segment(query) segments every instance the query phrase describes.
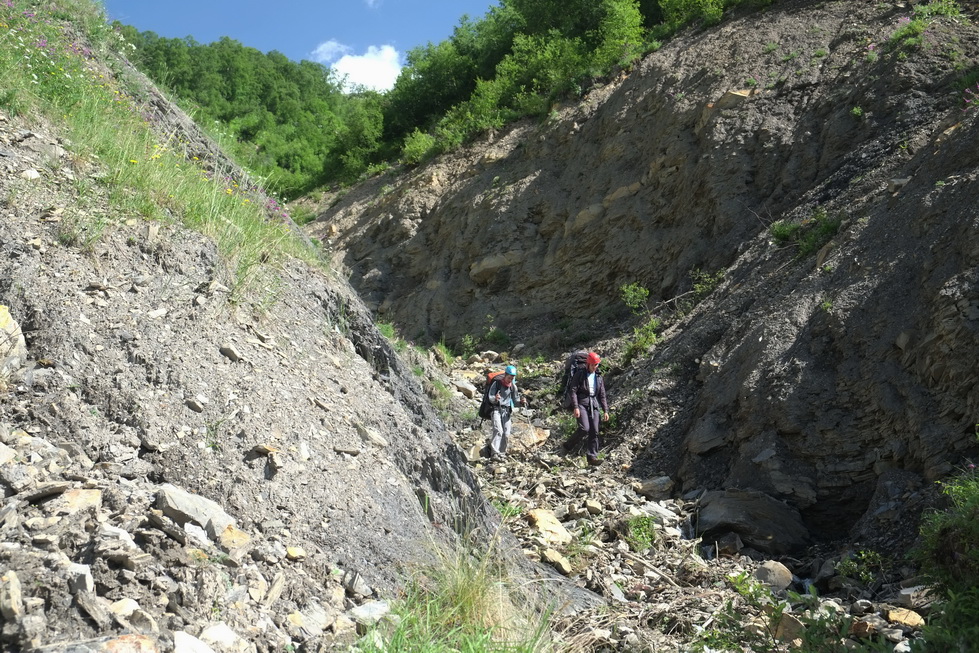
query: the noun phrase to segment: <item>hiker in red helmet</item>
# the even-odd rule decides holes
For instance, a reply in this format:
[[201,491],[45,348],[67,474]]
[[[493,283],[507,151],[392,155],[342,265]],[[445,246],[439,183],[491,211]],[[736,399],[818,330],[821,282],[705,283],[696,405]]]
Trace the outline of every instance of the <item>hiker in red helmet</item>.
[[571,451],[585,438],[587,463],[593,467],[601,464],[598,455],[601,445],[599,434],[600,419],[599,412],[601,411],[604,421],[608,421],[610,416],[606,396],[604,381],[598,369],[601,359],[594,351],[587,355],[585,368],[578,370],[572,378],[570,385],[570,397],[574,415],[578,422],[578,429],[563,445],[565,451]]

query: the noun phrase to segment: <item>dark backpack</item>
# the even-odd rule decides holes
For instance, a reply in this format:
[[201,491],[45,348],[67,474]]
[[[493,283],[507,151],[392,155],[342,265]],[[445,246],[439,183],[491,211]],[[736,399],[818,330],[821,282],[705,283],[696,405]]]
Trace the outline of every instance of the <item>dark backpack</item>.
[[562,390],[560,401],[561,407],[566,410],[570,410],[572,406],[571,395],[571,382],[574,376],[577,371],[586,367],[588,352],[584,350],[579,350],[571,353],[565,363],[564,370],[560,386]]
[[503,375],[503,371],[492,372],[488,371],[486,375],[486,379],[481,402],[478,412],[479,417],[484,420],[491,418],[494,405],[489,400],[489,390],[494,380]]

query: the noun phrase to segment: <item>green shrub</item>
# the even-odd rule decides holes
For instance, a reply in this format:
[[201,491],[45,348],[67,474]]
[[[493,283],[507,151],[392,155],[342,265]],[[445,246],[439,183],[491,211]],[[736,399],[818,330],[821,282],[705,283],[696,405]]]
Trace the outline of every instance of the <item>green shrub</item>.
[[635,282],[629,284],[625,284],[620,287],[620,294],[623,301],[630,309],[634,315],[640,315],[645,311],[646,305],[649,295],[649,290]]
[[650,317],[645,322],[634,328],[633,335],[629,341],[623,354],[623,360],[622,365],[626,366],[636,357],[645,353],[657,342],[658,338],[657,330],[660,328],[660,320],[654,317]]
[[842,223],[842,216],[830,216],[823,207],[816,207],[811,217],[797,223],[789,220],[779,220],[771,224],[769,230],[776,244],[780,246],[794,243],[798,245],[798,256],[803,257],[818,251],[836,235]]
[[485,341],[490,344],[502,348],[508,348],[512,342],[511,338],[502,330],[500,328],[493,326],[486,333],[484,337]]
[[478,341],[472,334],[464,334],[460,341],[461,355],[462,353],[463,358],[468,358],[477,353]]
[[632,551],[638,553],[645,551],[651,547],[655,541],[655,522],[651,516],[641,515],[630,518],[627,523],[627,532],[625,536],[626,542]]
[[390,342],[397,352],[402,353],[408,348],[408,343],[398,335],[395,326],[391,323],[378,323],[377,327],[380,333]]
[[724,6],[724,0],[660,0],[659,3],[665,22],[676,30],[686,25],[697,22],[701,22],[706,25],[712,25],[718,23],[722,17]]
[[782,246],[789,244],[795,241],[798,233],[801,229],[801,225],[787,220],[779,220],[774,222],[770,225],[769,230],[776,244]]
[[[921,528],[921,544],[913,551],[913,556],[921,565],[923,570],[936,584],[935,588],[942,600],[935,604],[923,634],[923,643],[914,647],[914,651],[969,651],[979,639],[979,627],[974,616],[979,613],[979,474],[975,465],[970,462],[960,474],[943,483],[942,492],[951,500],[948,509],[923,516]],[[979,440],[979,423],[975,427]]]
[[820,207],[814,211],[813,216],[808,220],[803,222],[804,229],[799,239],[799,256],[805,256],[817,252],[836,235],[842,222],[842,217],[830,217],[824,208]]
[[426,160],[438,152],[437,143],[435,137],[416,128],[410,135],[405,138],[402,150],[402,158],[403,162],[409,165],[416,165]]
[[914,15],[927,19],[933,18],[937,16],[943,16],[953,18],[958,18],[961,14],[961,8],[955,0],[932,0],[931,2],[914,5]]
[[527,115],[542,115],[550,108],[551,100],[579,90],[586,66],[587,57],[583,44],[579,39],[566,37],[554,31],[546,35],[515,35],[512,52],[503,59],[497,67],[496,83],[500,85],[498,95],[500,104]]
[[492,499],[491,503],[497,510],[504,520],[521,515],[523,512],[523,508],[518,505],[499,499]]
[[713,275],[696,267],[690,272],[690,276],[693,282],[694,301],[698,303],[712,293],[723,280],[724,276],[724,270],[717,270]]
[[693,283],[691,291],[676,298],[676,309],[678,314],[682,316],[688,313],[705,298],[713,292],[716,287],[720,284],[724,276],[724,271],[720,270],[713,274],[697,269],[693,269],[690,273],[690,277]]
[[867,550],[861,550],[851,556],[841,559],[836,566],[836,570],[839,575],[856,580],[866,585],[873,583],[883,572],[882,558],[879,553]]
[[577,421],[572,412],[561,412],[556,419],[556,423],[554,430],[563,441],[574,435],[578,427]]
[[599,27],[600,41],[591,56],[591,64],[603,72],[617,65],[624,66],[630,63],[642,53],[644,38],[642,23],[643,19],[637,3],[627,2],[606,3],[608,10]]
[[920,638],[913,641],[911,650],[917,653],[944,653],[950,651],[972,651],[979,640],[979,622],[975,619],[979,611],[979,587],[973,587],[962,592],[946,591],[947,598],[933,605],[930,615]]
[[437,379],[432,380],[433,389],[432,404],[436,411],[440,416],[444,417],[448,414],[448,410],[452,400],[453,392],[449,387]]
[[445,361],[451,361],[455,358],[455,354],[447,344],[443,338],[432,347],[437,351],[438,356]]
[[944,592],[962,594],[979,586],[979,475],[971,462],[965,472],[943,484],[942,491],[949,498],[951,505],[948,510],[931,513],[923,518],[921,531],[923,543],[916,553],[925,572],[937,581]]
[[390,341],[393,341],[397,339],[397,335],[396,330],[393,323],[387,323],[383,322],[377,324],[378,329],[383,336]]
[[924,18],[915,18],[913,19],[905,17],[900,20],[897,28],[889,38],[888,43],[891,49],[908,49],[920,47],[923,41],[923,34],[929,23]]

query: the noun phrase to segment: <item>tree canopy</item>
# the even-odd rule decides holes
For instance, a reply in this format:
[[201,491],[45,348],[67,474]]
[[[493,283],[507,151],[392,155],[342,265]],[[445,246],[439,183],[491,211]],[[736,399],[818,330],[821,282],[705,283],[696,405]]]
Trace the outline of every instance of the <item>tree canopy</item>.
[[690,22],[716,23],[725,8],[747,2],[764,6],[773,0],[501,0],[477,20],[464,15],[448,40],[412,48],[393,88],[385,93],[367,91],[347,92],[331,70],[312,61],[293,62],[275,50],[266,54],[225,37],[204,46],[192,38],[170,39],[117,24],[136,49],[134,63],[159,84],[172,90],[181,101],[189,103],[202,123],[216,125],[242,163],[268,179],[271,187],[291,199],[324,184],[349,182],[397,157],[409,164],[454,147],[477,134],[523,116],[545,115],[556,100],[580,95],[593,80],[626,65],[658,45],[650,36],[663,37]]

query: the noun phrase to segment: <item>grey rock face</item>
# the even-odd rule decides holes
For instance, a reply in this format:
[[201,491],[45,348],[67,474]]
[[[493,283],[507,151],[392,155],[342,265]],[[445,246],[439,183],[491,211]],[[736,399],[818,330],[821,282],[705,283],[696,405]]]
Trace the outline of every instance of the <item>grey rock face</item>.
[[[816,6],[787,5],[727,21],[723,28],[665,44],[622,80],[592,89],[582,103],[561,107],[547,123],[525,123],[428,165],[360,187],[323,213],[310,232],[326,241],[370,306],[407,332],[456,339],[483,331],[487,313],[506,331],[533,333],[534,345],[556,348],[572,335],[557,324],[605,325],[623,309],[618,288],[634,281],[651,290],[651,305],[665,318],[693,292],[692,272],[723,273],[723,283],[664,332],[655,349],[638,357],[614,390],[620,397],[649,388],[656,369],[674,368],[685,385],[676,393],[677,416],[656,428],[657,441],[647,454],[649,467],[668,470],[682,488],[751,487],[793,504],[815,531],[845,537],[867,511],[881,474],[890,469],[910,470],[927,483],[952,471],[973,438],[973,417],[979,413],[979,279],[975,268],[979,247],[975,217],[976,111],[962,113],[949,64],[922,52],[887,72],[866,58],[866,44],[887,42],[895,21],[887,8],[844,4]],[[817,215],[840,221],[835,235],[818,250],[801,255],[798,243],[776,242],[770,226],[779,220],[808,229]],[[791,34],[792,50],[759,55],[758,34],[780,43]],[[824,49],[831,57],[798,67],[790,54]],[[972,42],[975,29],[948,25],[949,38]],[[648,403],[622,429],[651,429],[643,417]],[[742,89],[747,78],[771,80],[765,88]],[[857,105],[869,120],[855,121],[849,111]]]

